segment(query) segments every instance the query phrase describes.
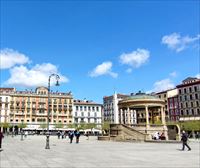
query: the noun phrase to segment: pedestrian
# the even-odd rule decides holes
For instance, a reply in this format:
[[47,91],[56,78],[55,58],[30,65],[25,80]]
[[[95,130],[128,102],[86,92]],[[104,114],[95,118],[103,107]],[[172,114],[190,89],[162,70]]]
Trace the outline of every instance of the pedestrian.
[[74,132],[72,131],[70,131],[69,134],[70,143],[72,143],[73,142]]
[[189,152],[191,149],[187,143],[188,137],[188,136],[184,130],[182,132],[181,142],[182,140],[182,148],[183,152],[185,148],[185,145],[188,149]]
[[3,137],[4,137],[2,132],[1,131],[0,129],[0,151],[2,151],[2,141]]
[[60,139],[61,133],[59,130],[57,134],[58,138],[59,139]]
[[76,143],[79,143],[80,132],[77,130],[75,132],[76,139]]
[[89,140],[89,133],[87,131],[85,135],[87,138],[86,140]]

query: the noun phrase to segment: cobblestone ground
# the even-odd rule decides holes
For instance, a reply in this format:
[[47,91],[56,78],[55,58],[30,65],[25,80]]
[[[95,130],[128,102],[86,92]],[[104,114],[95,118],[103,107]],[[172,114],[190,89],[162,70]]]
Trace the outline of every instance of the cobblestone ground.
[[46,137],[44,136],[35,136],[28,136],[24,141],[20,141],[20,136],[13,137],[7,136],[3,139],[3,150],[0,154],[0,168],[25,168],[29,167],[34,168],[62,168],[66,167],[73,168],[97,168],[95,167],[104,168],[135,168],[133,167],[143,168],[200,168],[200,145],[199,141],[188,142],[192,149],[191,151],[181,151],[181,143],[164,143],[124,142],[98,141],[96,137],[91,137],[88,141],[83,135],[80,139],[79,145],[74,142],[70,144],[68,139],[59,139],[55,136],[50,136],[50,149],[45,149]]

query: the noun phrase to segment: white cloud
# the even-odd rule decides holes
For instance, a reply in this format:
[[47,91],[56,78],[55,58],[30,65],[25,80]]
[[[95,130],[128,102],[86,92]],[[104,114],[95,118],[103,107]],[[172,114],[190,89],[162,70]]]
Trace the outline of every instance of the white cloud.
[[163,36],[162,39],[162,43],[167,45],[168,47],[169,48],[176,51],[177,52],[179,52],[183,50],[189,46],[191,44],[200,39],[200,34],[199,34],[195,37],[191,37],[187,36],[181,37],[182,36],[178,33],[171,33],[173,34]]
[[88,74],[92,77],[95,77],[103,75],[109,75],[113,77],[113,78],[117,78],[118,74],[113,72],[112,71],[112,62],[111,62],[107,61],[109,62],[104,62],[96,67],[95,69],[94,67],[94,70]]
[[132,72],[132,68],[128,68],[126,71],[127,73],[131,73]]
[[177,72],[175,71],[169,74],[171,77],[176,77],[177,76]]
[[200,73],[195,76],[195,77],[199,79],[200,79]]
[[[48,82],[49,75],[50,75],[53,73],[59,74],[60,78],[59,82],[67,82],[69,81],[68,78],[58,73],[57,67],[54,65],[49,63],[45,63],[40,65],[39,64],[35,65],[32,69],[28,69],[28,68],[22,65],[20,66],[16,66],[10,70],[11,77],[5,82],[5,85],[20,86],[28,87],[47,86]],[[55,79],[53,78],[52,77],[51,83],[52,85],[55,83]]]
[[141,66],[143,64],[147,62],[150,56],[150,52],[148,50],[142,49],[137,49],[137,50],[130,53],[124,53],[121,55],[120,56],[120,61],[122,64],[126,64],[131,66],[135,68],[137,68]]
[[12,67],[16,65],[21,65],[25,64],[29,62],[29,58],[25,55],[21,53],[19,53],[19,52],[12,49],[3,49],[1,50],[0,51],[0,69],[7,69]]
[[153,86],[153,89],[149,91],[148,92],[148,93],[155,92],[159,92],[174,88],[175,86],[172,81],[168,78],[158,81],[156,81]]

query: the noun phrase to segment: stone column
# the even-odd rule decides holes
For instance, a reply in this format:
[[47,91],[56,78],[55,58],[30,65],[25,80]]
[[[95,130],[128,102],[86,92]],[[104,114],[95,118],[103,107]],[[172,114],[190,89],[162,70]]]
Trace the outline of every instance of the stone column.
[[148,106],[145,106],[146,118],[146,127],[149,127],[149,117]]
[[162,124],[165,125],[166,125],[165,119],[165,115],[164,108],[165,107],[161,106],[161,116]]
[[123,121],[123,109],[120,109],[120,122],[122,125]]
[[127,108],[127,124],[130,124],[130,117],[131,119],[130,114],[130,110],[128,106]]

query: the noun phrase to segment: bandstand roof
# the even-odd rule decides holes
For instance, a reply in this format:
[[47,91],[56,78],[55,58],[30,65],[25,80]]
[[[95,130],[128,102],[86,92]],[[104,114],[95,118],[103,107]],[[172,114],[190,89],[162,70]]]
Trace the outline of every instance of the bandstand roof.
[[134,95],[133,95],[123,99],[124,100],[119,101],[119,105],[120,103],[121,105],[125,103],[125,104],[128,103],[130,105],[134,105],[138,104],[136,105],[142,104],[140,105],[147,104],[151,104],[160,105],[165,103],[165,101],[156,96],[151,95],[143,93],[138,93]]

